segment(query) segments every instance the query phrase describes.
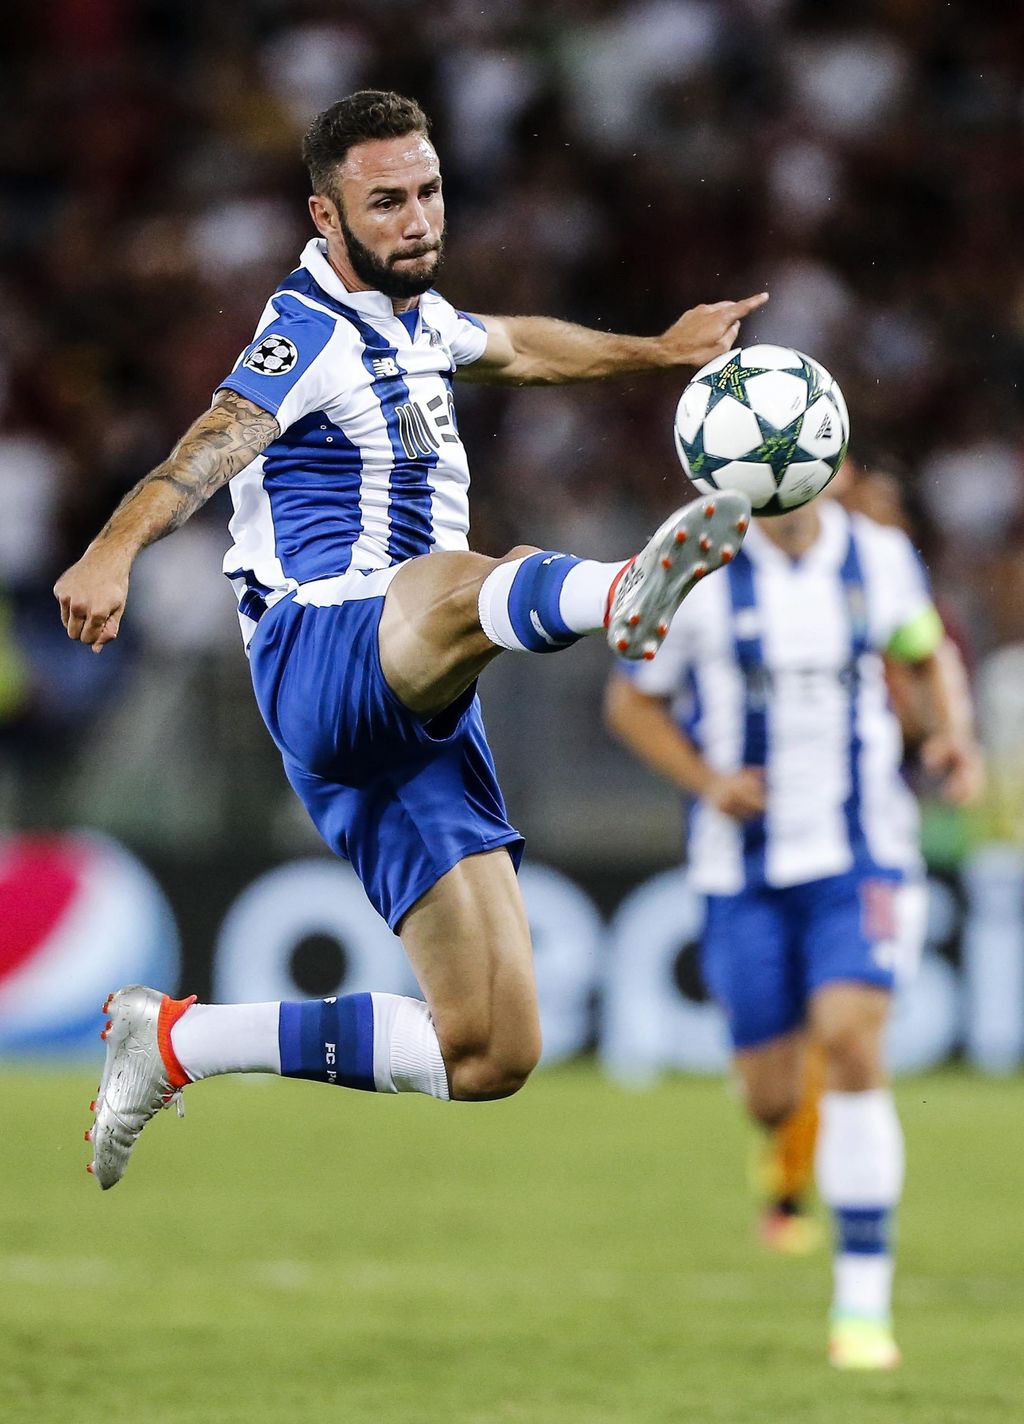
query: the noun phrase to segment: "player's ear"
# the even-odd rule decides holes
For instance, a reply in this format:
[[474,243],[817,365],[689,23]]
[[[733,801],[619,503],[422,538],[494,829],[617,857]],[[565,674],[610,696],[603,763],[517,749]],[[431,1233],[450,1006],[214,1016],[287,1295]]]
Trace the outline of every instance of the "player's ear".
[[331,199],[323,195],[313,194],[309,197],[308,204],[310,213],[315,226],[321,236],[328,238],[338,233],[340,229],[337,210]]

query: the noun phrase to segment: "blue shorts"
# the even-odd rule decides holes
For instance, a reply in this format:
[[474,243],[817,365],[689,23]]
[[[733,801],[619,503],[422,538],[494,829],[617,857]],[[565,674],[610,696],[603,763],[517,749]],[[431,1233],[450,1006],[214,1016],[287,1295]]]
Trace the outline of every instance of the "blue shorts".
[[300,603],[293,594],[271,607],[260,619],[249,648],[253,683],[261,713],[283,757],[286,774],[329,848],[352,863],[371,902],[393,930],[407,910],[445,873],[467,856],[506,845],[518,869],[524,842],[508,821],[474,686],[441,715],[426,720],[407,709],[387,684],[380,663],[377,632],[385,598],[358,596],[324,606]]
[[901,878],[850,873],[784,888],[755,887],[732,896],[708,896],[700,962],[707,987],[726,1013],[733,1044],[738,1049],[752,1048],[797,1028],[804,1020],[809,997],[826,984],[849,980],[891,991],[894,986],[893,946],[898,936],[896,894],[902,890]]

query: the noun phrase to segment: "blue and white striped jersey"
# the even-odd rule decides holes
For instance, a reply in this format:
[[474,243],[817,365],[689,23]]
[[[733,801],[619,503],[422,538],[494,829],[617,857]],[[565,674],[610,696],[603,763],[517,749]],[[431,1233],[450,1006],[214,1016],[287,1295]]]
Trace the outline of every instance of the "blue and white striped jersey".
[[486,346],[486,333],[479,320],[457,311],[434,290],[421,296],[417,310],[395,317],[390,298],[375,292],[350,293],[329,265],[322,240],[312,238],[303,251],[299,267],[285,278],[267,303],[252,341],[222,384],[276,416],[281,436],[229,483],[235,509],[229,528],[234,541],[223,566],[239,597],[243,634],[247,642],[255,625],[251,615],[300,586],[355,570],[378,570],[431,550],[467,549],[469,471],[454,412],[451,380],[457,368],[480,358]]
[[835,502],[822,500],[820,538],[800,560],[791,560],[753,524],[735,561],[698,586],[681,606],[654,661],[622,665],[640,691],[672,699],[678,720],[712,766],[726,773],[746,764],[765,767],[768,813],[743,824],[699,801],[690,819],[688,854],[694,885],[707,894],[731,894],[758,884],[782,887],[859,869],[908,872],[918,867],[918,811],[901,773],[902,735],[888,698],[881,655],[896,634],[932,606],[927,577],[912,545],[902,532],[847,513]]

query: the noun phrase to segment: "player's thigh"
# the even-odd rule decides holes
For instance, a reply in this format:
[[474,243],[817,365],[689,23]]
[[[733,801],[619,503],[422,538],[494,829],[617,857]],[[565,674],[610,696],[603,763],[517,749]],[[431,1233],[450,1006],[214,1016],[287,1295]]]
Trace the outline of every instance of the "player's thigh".
[[484,1060],[513,1079],[525,1079],[540,1057],[541,1037],[529,926],[511,856],[505,848],[466,856],[436,882],[405,915],[397,929],[432,1014],[446,1064]]
[[701,966],[706,986],[725,1013],[734,1050],[739,1053],[771,1043],[798,1028],[803,1023],[805,1008],[799,964],[794,955],[788,892],[755,887],[732,896],[709,896],[701,942]]
[[883,1038],[895,978],[894,949],[898,938],[897,909],[900,884],[873,877],[845,875],[814,882],[800,889],[804,901],[803,948],[811,1029],[826,1053],[828,1085],[844,1091],[866,1090],[884,1081]]
[[752,1116],[766,1127],[778,1126],[796,1109],[801,1101],[806,1044],[806,1035],[803,1029],[797,1029],[751,1048],[736,1051],[734,1064],[742,1085],[745,1103]]
[[410,710],[425,716],[438,714],[462,693],[500,651],[481,631],[478,613],[479,590],[486,576],[500,563],[536,551],[524,546],[497,560],[471,552],[439,552],[407,561],[398,571],[388,589],[378,633],[381,668],[390,687]]

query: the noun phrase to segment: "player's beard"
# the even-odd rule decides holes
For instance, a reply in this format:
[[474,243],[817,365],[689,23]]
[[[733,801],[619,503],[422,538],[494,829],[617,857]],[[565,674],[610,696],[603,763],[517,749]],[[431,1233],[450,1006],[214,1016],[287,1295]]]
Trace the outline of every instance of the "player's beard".
[[394,265],[394,256],[382,260],[358,239],[347,224],[339,205],[339,221],[352,268],[356,275],[371,288],[391,298],[404,299],[420,295],[432,286],[443,261],[445,229],[440,233],[435,246],[421,255],[426,259],[432,258],[428,265],[415,271],[408,271]]

